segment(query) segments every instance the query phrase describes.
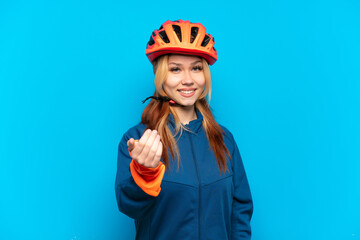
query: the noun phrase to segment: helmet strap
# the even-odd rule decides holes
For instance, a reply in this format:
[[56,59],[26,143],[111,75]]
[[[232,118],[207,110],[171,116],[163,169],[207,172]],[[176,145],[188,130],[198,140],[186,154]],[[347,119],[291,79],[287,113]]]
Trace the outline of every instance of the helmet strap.
[[144,100],[141,102],[144,103],[149,99],[151,98],[152,99],[158,100],[160,101],[169,102],[169,105],[172,106],[176,106],[185,107],[185,106],[175,102],[175,101],[168,97],[164,96],[152,96],[148,97]]

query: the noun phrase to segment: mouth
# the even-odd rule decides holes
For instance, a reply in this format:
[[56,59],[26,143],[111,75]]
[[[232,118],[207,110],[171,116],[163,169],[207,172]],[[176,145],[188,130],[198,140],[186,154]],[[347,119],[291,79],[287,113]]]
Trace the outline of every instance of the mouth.
[[178,92],[179,92],[181,96],[186,97],[190,97],[194,95],[196,90],[197,89],[192,88],[194,89],[179,89]]

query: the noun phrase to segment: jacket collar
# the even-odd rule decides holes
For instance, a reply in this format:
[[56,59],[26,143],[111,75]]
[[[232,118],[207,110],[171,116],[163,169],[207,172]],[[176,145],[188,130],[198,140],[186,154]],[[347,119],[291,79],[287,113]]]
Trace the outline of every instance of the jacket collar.
[[[197,117],[198,118],[191,121],[187,124],[183,125],[191,131],[194,132],[198,132],[202,126],[203,117],[199,110],[197,109],[195,109],[195,110]],[[169,113],[168,122],[171,125],[172,129],[175,129],[175,122],[174,117],[172,113]]]

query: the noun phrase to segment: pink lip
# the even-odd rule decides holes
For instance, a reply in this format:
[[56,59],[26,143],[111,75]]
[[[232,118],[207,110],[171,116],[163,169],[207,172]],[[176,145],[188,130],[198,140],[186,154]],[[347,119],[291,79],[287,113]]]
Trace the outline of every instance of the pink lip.
[[[197,89],[192,88],[194,89],[181,89],[178,90],[180,95],[184,97],[191,97],[195,94],[196,90]],[[181,92],[182,91],[193,91],[191,90],[195,90],[194,91],[188,94]]]
[[178,89],[178,91],[189,91],[196,90],[196,88],[181,88],[183,89]]

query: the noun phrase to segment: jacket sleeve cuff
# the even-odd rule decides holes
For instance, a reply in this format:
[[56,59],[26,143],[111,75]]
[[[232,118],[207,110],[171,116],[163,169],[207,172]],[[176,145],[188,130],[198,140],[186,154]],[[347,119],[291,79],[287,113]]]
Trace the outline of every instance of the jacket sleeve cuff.
[[165,166],[161,161],[160,164],[155,168],[149,168],[145,167],[138,163],[134,160],[132,160],[130,164],[130,171],[133,178],[136,184],[146,193],[152,196],[158,196],[161,190],[160,186],[165,172]]

